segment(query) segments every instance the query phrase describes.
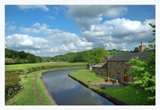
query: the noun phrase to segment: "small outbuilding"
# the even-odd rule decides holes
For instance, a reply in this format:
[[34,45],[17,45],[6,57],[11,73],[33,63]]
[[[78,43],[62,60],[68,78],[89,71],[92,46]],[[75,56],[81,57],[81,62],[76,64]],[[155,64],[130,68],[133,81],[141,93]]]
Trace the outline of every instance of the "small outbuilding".
[[92,66],[98,64],[96,63],[88,63],[87,65],[87,69],[88,69],[92,70]]
[[92,66],[92,71],[98,75],[101,75],[102,71],[101,72],[101,68],[104,64],[105,63],[100,63]]

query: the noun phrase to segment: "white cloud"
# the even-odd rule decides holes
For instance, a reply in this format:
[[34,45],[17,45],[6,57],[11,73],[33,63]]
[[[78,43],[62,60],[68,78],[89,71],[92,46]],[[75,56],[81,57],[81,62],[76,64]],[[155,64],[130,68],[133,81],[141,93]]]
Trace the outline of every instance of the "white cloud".
[[28,49],[37,50],[45,48],[48,48],[48,41],[46,39],[37,37],[33,37],[28,35],[16,34],[12,34],[14,35],[10,35],[6,37],[5,38],[5,45],[8,49],[9,48],[15,49],[13,48],[22,49]]
[[102,20],[102,16],[109,17],[117,17],[121,15],[123,15],[127,12],[127,8],[123,6],[119,5],[114,5],[116,6],[112,5],[71,5],[66,7],[68,7],[68,10],[66,12],[66,16],[71,19],[74,19],[76,21],[76,25],[81,26],[85,29],[88,29],[90,26],[91,25]]
[[89,49],[93,44],[91,42],[87,42],[86,39],[83,39],[79,37],[75,34],[67,32],[62,31],[60,32],[55,32],[54,34],[50,35],[49,35],[47,39],[51,42],[56,45],[57,44],[64,44],[60,46],[58,46],[58,49],[53,48],[55,49],[53,50],[68,51],[66,52],[73,51],[85,50],[83,49],[88,47]]
[[[135,42],[139,42],[143,40],[144,41],[149,41],[153,39],[155,37],[152,34],[152,27],[148,24],[151,23],[155,24],[155,20],[153,19],[144,21],[143,23],[139,21],[133,21],[123,18],[121,19],[117,18],[115,19],[109,20],[104,22],[104,23],[100,25],[101,24],[95,25],[91,25],[90,29],[88,30],[82,30],[81,32],[84,37],[89,41],[91,42],[104,41],[105,43],[109,43],[110,42],[114,43],[129,42],[127,43]],[[146,31],[146,35],[145,33],[139,33],[143,31]]]
[[[24,27],[21,27],[19,28],[22,32],[29,33],[31,32],[31,33],[36,33],[36,34],[42,33],[42,34],[47,34],[47,35],[53,34],[54,32],[60,32],[59,30],[56,29],[48,29],[49,25],[47,25],[43,23],[41,26],[39,23],[36,23],[31,26],[36,27],[36,28],[24,28]],[[38,28],[38,29],[37,29]]]
[[38,23],[34,23],[36,24],[31,25],[38,28],[42,26]]
[[66,7],[68,7],[67,13],[66,11],[67,15],[67,17],[72,18],[78,18],[76,17],[81,18],[85,17],[92,18],[96,18],[100,16],[101,15],[108,17],[116,17],[122,15],[127,12],[127,8],[123,6],[117,5],[113,6],[115,5],[71,5]]
[[51,16],[46,16],[50,19],[55,20],[55,17]]
[[22,32],[29,33],[32,31],[32,28],[27,28],[21,27],[19,28]]
[[[20,41],[23,43],[15,43],[9,47],[12,47],[19,48],[20,46],[26,48],[32,48],[27,51],[37,54],[44,55],[53,55],[64,54],[68,52],[75,52],[87,50],[92,49],[96,47],[105,47],[105,49],[110,50],[112,49],[125,50],[131,49],[131,47],[126,47],[127,43],[138,43],[138,47],[141,41],[147,41],[147,42],[153,39],[152,30],[153,30],[151,26],[149,26],[149,23],[155,24],[155,20],[153,19],[147,20],[143,22],[138,21],[134,21],[123,18],[122,19],[116,18],[117,19],[108,20],[101,24],[92,24],[88,30],[84,29],[80,31],[84,37],[85,38],[82,38],[77,35],[73,33],[63,31],[56,29],[50,29],[48,25],[46,24],[35,23],[31,29],[31,27],[27,28],[21,27],[21,31],[28,33],[35,33],[40,34],[40,33],[48,35],[49,36],[45,38],[47,39],[38,38],[41,39],[42,43],[36,44],[39,42],[36,40],[30,40],[30,38],[26,37],[26,39],[19,40],[19,39],[16,41]],[[143,33],[138,33],[145,30],[147,34]],[[8,48],[9,44],[5,46]]]
[[49,11],[49,7],[48,9],[45,5],[17,5],[19,9],[23,10],[34,9],[39,8],[43,10],[44,11]]
[[11,25],[6,29],[11,30],[15,30],[16,28],[16,26],[13,26]]

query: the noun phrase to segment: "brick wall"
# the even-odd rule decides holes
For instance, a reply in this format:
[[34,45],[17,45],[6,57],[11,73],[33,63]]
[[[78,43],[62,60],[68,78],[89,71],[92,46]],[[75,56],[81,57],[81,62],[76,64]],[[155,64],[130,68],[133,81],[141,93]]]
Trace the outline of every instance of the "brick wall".
[[[124,81],[124,75],[123,77],[125,70],[127,72],[132,71],[131,66],[130,64],[126,64],[126,62],[108,62],[108,75],[111,79],[112,78],[118,77],[121,83],[121,81]],[[133,76],[131,75],[132,76],[127,76],[128,82],[133,82],[134,80],[133,81]]]

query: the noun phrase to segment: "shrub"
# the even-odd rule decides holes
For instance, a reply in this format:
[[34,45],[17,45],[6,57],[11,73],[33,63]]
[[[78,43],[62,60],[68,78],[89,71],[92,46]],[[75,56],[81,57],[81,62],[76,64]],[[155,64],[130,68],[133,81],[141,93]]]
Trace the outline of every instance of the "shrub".
[[18,75],[19,74],[13,73],[5,73],[5,101],[6,101],[11,98],[17,93],[19,93],[17,92],[21,89],[22,85],[23,84],[18,83],[22,80],[21,79]]
[[14,62],[12,58],[5,58],[5,64],[13,64]]

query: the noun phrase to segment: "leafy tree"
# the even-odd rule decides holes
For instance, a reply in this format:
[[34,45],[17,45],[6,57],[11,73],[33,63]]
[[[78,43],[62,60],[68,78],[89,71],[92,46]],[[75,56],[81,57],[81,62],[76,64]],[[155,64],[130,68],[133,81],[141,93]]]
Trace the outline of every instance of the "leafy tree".
[[135,47],[134,51],[139,51],[139,47]]
[[14,62],[17,64],[21,63],[20,62],[20,57],[18,56],[15,60],[14,58]]
[[33,55],[28,53],[28,55],[26,59],[27,59],[29,63],[36,63],[36,57]]
[[[129,72],[128,71],[126,75],[123,76],[131,75],[135,75],[134,79],[137,81],[133,82],[133,86],[145,87],[146,92],[147,91],[151,91],[153,94],[155,91],[155,76],[156,78],[155,73],[155,44],[151,44],[148,46],[150,47],[145,50],[148,52],[150,52],[149,58],[141,57],[144,59],[146,59],[146,62],[145,62],[138,60],[138,57],[135,58],[137,59],[132,59],[128,62],[126,63],[128,64],[132,64],[135,66],[132,66],[133,71]],[[155,93],[154,96],[150,97],[147,98],[149,99],[155,99]],[[150,42],[155,42],[155,39],[154,38],[153,40],[148,42],[152,43]],[[155,28],[155,25],[149,24],[154,28]],[[155,30],[152,31],[155,32]],[[155,33],[152,34],[155,35]]]
[[15,55],[12,55],[12,59],[15,59]]
[[19,53],[18,51],[18,56],[22,59],[27,57],[27,53],[23,52],[25,51],[20,51]]

